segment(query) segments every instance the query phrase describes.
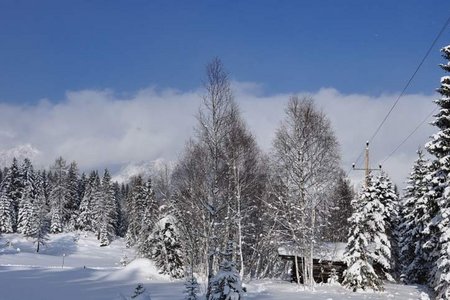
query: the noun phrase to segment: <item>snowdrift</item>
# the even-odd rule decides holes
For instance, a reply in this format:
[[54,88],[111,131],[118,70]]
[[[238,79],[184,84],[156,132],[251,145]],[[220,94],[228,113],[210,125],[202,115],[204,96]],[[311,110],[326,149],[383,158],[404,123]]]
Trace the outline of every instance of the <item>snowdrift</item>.
[[166,275],[159,274],[159,270],[155,265],[153,261],[143,258],[138,258],[129,263],[125,268],[115,271],[108,275],[103,279],[111,281],[140,282],[144,282],[148,280],[155,281],[170,281],[170,277]]

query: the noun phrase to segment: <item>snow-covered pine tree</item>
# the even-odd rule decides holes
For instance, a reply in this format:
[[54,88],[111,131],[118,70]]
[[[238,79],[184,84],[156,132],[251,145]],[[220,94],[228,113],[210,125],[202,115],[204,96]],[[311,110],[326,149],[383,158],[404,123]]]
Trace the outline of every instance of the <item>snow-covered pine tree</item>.
[[159,205],[157,200],[155,194],[152,184],[152,182],[151,178],[148,178],[144,185],[144,194],[145,198],[144,200],[145,210],[144,214],[143,223],[148,225],[149,224],[152,228],[157,221],[158,221],[159,217]]
[[407,183],[401,203],[401,223],[399,227],[400,234],[399,245],[399,251],[402,273],[401,280],[408,283],[417,283],[422,284],[426,283],[427,267],[426,257],[424,256],[423,245],[425,242],[422,235],[425,225],[423,222],[423,217],[427,211],[427,206],[423,196],[427,191],[427,187],[425,177],[428,171],[427,162],[421,149],[417,151],[418,157],[414,164]]
[[375,196],[379,202],[378,213],[380,214],[383,220],[382,224],[375,219],[373,220],[378,223],[379,227],[374,236],[373,241],[375,245],[375,250],[373,254],[376,262],[380,264],[383,273],[378,275],[380,275],[382,279],[387,279],[391,281],[395,281],[393,277],[396,259],[395,253],[395,249],[397,245],[396,234],[398,219],[398,198],[394,190],[394,186],[385,172],[384,171],[372,182],[376,192]]
[[419,203],[423,204],[424,207],[423,214],[417,216],[418,224],[423,224],[424,228],[421,233],[421,237],[423,242],[422,249],[423,256],[426,262],[422,267],[422,271],[426,272],[426,283],[431,287],[436,286],[436,280],[439,276],[436,276],[437,270],[436,263],[439,257],[441,249],[440,238],[440,231],[438,225],[438,221],[440,217],[440,209],[437,201],[442,197],[443,192],[444,180],[443,172],[438,172],[440,165],[439,160],[432,160],[428,167],[428,171],[425,177],[425,183],[427,190],[425,194],[419,199]]
[[0,187],[0,233],[9,233],[13,232],[14,224],[14,209],[13,200],[10,193],[11,187],[11,170],[8,170],[4,175]]
[[[142,216],[140,227],[140,231],[138,237],[137,244],[139,253],[145,257],[150,257],[152,252],[151,236],[159,216],[159,209],[158,205],[152,185],[151,179],[149,178],[144,185],[143,194],[143,202],[144,212]],[[169,215],[171,211],[168,211],[167,214],[161,214],[164,215]]]
[[[349,220],[350,224],[349,235],[346,250],[344,254],[344,260],[347,265],[347,269],[344,274],[343,286],[353,290],[353,291],[371,289],[376,291],[383,290],[383,284],[381,278],[376,273],[373,265],[374,261],[379,261],[383,258],[387,260],[384,256],[378,257],[379,255],[374,256],[371,247],[376,235],[380,230],[379,223],[384,224],[380,202],[376,197],[376,192],[371,175],[369,175],[368,181],[368,186],[363,187],[358,197],[352,201],[353,211],[351,218]],[[381,247],[385,247],[388,242],[387,238],[377,241]],[[378,240],[381,237],[377,236]],[[384,252],[378,253],[383,254]]]
[[65,181],[66,186],[66,190],[67,194],[66,195],[64,208],[65,214],[63,218],[64,225],[69,230],[74,230],[76,227],[76,223],[78,216],[79,208],[81,200],[79,197],[79,190],[78,192],[79,184],[79,180],[78,167],[76,162],[72,162],[69,167],[67,172],[66,183]]
[[98,171],[94,171],[95,175],[94,178],[95,178],[94,182],[91,187],[91,191],[92,219],[92,225],[93,231],[97,233],[97,239],[100,239],[100,219],[97,217],[100,215],[103,208],[103,190],[102,188],[100,176],[99,177]]
[[31,229],[28,235],[33,238],[36,246],[36,252],[39,252],[41,246],[45,244],[48,239],[49,223],[47,218],[49,210],[46,201],[42,178],[38,175],[36,185],[37,192],[36,198],[32,205],[32,213],[30,217]]
[[21,173],[20,168],[18,162],[16,158],[13,158],[13,160],[12,164],[9,169],[11,173],[10,175],[11,175],[10,189],[9,194],[10,192],[10,198],[11,198],[13,202],[14,220],[14,231],[17,230],[18,210],[19,206],[19,202],[22,196],[23,186]]
[[84,195],[86,187],[88,181],[88,177],[87,177],[86,173],[83,172],[80,177],[78,181],[77,192],[78,194],[79,204],[81,204],[81,201]]
[[49,175],[50,173],[45,170],[42,170],[37,173],[40,173],[40,177],[42,182],[42,187],[45,199],[46,199],[46,203],[49,207],[49,203],[50,187],[50,182]]
[[32,218],[31,218],[34,202],[36,198],[37,193],[36,184],[36,178],[34,170],[30,160],[26,158],[21,168],[22,186],[22,190],[21,197],[19,200],[18,213],[17,232],[21,233],[27,236],[29,236],[31,232],[32,226],[31,222]]
[[52,166],[51,189],[49,197],[50,207],[51,221],[51,225],[50,229],[51,233],[58,233],[63,231],[64,227],[64,219],[67,214],[66,207],[66,203],[68,195],[67,184],[67,179],[68,167],[65,160],[61,157],[55,160],[55,164]]
[[117,222],[115,225],[115,229],[116,233],[114,233],[118,236],[123,237],[125,236],[127,223],[125,215],[124,198],[123,198],[121,193],[120,186],[117,182],[114,182],[113,185],[114,195],[116,203],[117,218]]
[[[432,284],[435,287],[437,299],[450,299],[450,203],[449,199],[450,191],[449,179],[450,167],[450,99],[450,76],[446,75],[441,78],[441,85],[437,90],[442,96],[434,102],[441,108],[435,116],[434,124],[439,130],[426,145],[427,151],[436,157],[434,164],[436,168],[435,172],[431,174],[433,187],[428,193],[435,199],[439,209],[437,216],[431,220],[433,224],[429,225],[431,231],[434,227],[438,235],[439,239],[434,248],[432,253],[438,253],[438,258],[436,262],[435,268],[431,275],[435,275]],[[446,72],[450,72],[450,45],[441,49],[443,56],[448,62],[439,66]]]
[[106,169],[103,176],[101,185],[102,193],[102,197],[100,203],[100,208],[98,217],[99,223],[99,232],[100,246],[106,246],[110,244],[112,240],[115,235],[115,229],[114,225],[116,224],[117,220],[116,202],[114,196],[114,192],[111,181],[111,177],[108,170]]
[[[348,221],[352,214],[352,207],[351,203],[355,195],[354,191],[348,178],[346,178],[344,173],[342,170],[337,180],[336,186],[331,196],[330,211],[329,219],[326,225],[322,228],[324,239],[325,241],[334,242],[346,242],[349,228],[350,225]],[[341,228],[337,232],[336,228]]]
[[141,175],[139,175],[133,178],[131,183],[132,187],[127,200],[128,226],[126,235],[127,245],[131,246],[135,245],[138,240],[141,233],[141,228],[142,222],[144,215],[145,209],[145,199],[146,199],[144,182]]
[[83,197],[80,204],[79,212],[77,222],[77,227],[81,230],[95,232],[94,221],[95,215],[94,204],[95,198],[94,200],[95,189],[100,187],[96,187],[99,181],[98,177],[98,173],[96,171],[92,171],[90,174],[84,189]]
[[219,269],[217,273],[214,277],[211,283],[211,292],[208,300],[225,300],[230,299],[237,300],[242,299],[244,292],[242,286],[241,279],[233,261],[232,260],[234,244],[232,241],[229,241],[225,250],[223,254],[223,259],[220,264]]
[[384,219],[386,223],[386,233],[390,238],[395,228],[395,223],[397,219],[398,211],[398,197],[395,191],[394,185],[386,173],[383,170],[377,178],[375,182],[375,186],[379,191],[380,199],[379,197],[380,201],[385,208],[384,215]]
[[179,233],[176,227],[177,222],[175,218],[169,215],[156,222],[153,234],[149,238],[152,249],[151,258],[155,260],[156,264],[160,270],[160,274],[167,274],[174,278],[182,278],[184,275],[184,271],[182,249]]

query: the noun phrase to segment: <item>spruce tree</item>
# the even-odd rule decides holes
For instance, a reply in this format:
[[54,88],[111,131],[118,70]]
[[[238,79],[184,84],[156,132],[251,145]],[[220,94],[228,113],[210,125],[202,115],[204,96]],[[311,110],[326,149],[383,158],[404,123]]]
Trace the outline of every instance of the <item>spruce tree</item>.
[[[434,279],[432,284],[435,288],[437,298],[450,299],[450,203],[447,198],[450,192],[449,180],[450,163],[450,76],[442,76],[440,86],[437,90],[441,97],[434,102],[439,106],[439,112],[435,115],[435,119],[432,124],[440,130],[432,136],[431,141],[427,143],[426,147],[429,153],[436,157],[434,162],[435,172],[431,174],[432,189],[427,193],[429,197],[437,203],[438,209],[437,215],[430,224],[428,229],[431,233],[433,229],[439,238],[438,242],[433,245],[425,244],[432,253],[434,258],[437,253],[437,258],[435,267],[430,274]],[[450,44],[442,49],[443,57],[448,61],[444,64],[441,64],[441,68],[446,72],[450,72]]]
[[426,258],[423,250],[423,246],[425,242],[423,235],[423,231],[425,227],[423,219],[428,209],[423,197],[427,191],[426,176],[428,170],[427,163],[424,157],[422,150],[417,151],[418,156],[410,173],[401,203],[401,207],[402,215],[400,227],[399,251],[402,273],[401,277],[402,281],[409,283],[417,283],[422,284],[426,283],[427,267]]
[[23,186],[22,178],[20,168],[19,166],[16,158],[13,158],[13,160],[12,164],[9,169],[10,171],[10,179],[9,196],[12,200],[13,204],[14,218],[14,230],[17,230],[17,225],[19,206],[19,202],[22,196]]
[[0,186],[0,233],[12,233],[14,226],[14,206],[10,191],[11,189],[11,172],[9,169],[4,175],[3,179]]
[[199,293],[199,285],[197,281],[197,280],[193,274],[192,274],[186,278],[184,294],[185,294],[184,300],[197,300],[200,298],[196,295]]
[[[159,216],[159,210],[158,205],[152,185],[151,180],[152,179],[148,179],[144,185],[143,192],[143,201],[142,203],[144,211],[141,217],[141,223],[139,226],[139,234],[137,238],[138,250],[141,255],[148,257],[152,250],[151,239],[152,232]],[[170,215],[170,211],[168,211],[166,215]]]
[[70,230],[74,230],[76,227],[76,223],[78,216],[79,208],[81,200],[79,197],[79,180],[78,167],[76,162],[72,162],[69,167],[67,171],[67,176],[65,181],[66,189],[66,194],[64,208],[64,216],[63,221],[66,227]]
[[113,185],[114,195],[116,203],[115,203],[117,214],[117,221],[115,225],[115,231],[117,236],[124,237],[124,236],[126,232],[126,226],[127,226],[125,214],[124,199],[121,193],[120,186],[117,182],[114,182]]
[[132,183],[132,187],[127,200],[128,227],[126,235],[127,245],[131,246],[135,245],[138,240],[141,233],[141,228],[145,211],[146,210],[145,203],[146,196],[145,193],[146,192],[145,187],[142,176],[138,175],[137,177],[133,178]]
[[437,221],[440,217],[440,210],[438,202],[442,195],[443,191],[442,187],[445,179],[442,176],[443,172],[438,172],[440,165],[437,160],[432,160],[428,168],[428,172],[425,178],[427,190],[425,194],[419,199],[418,204],[424,207],[422,215],[417,215],[418,221],[419,224],[423,224],[424,227],[421,233],[423,243],[422,246],[422,251],[425,262],[422,266],[422,270],[426,272],[426,283],[432,287],[436,286],[437,273],[436,263],[439,257],[439,252],[441,251],[440,236],[440,232]]
[[66,204],[68,196],[67,183],[67,177],[68,167],[65,160],[61,157],[59,157],[52,168],[52,174],[51,191],[49,197],[51,212],[51,227],[50,229],[51,233],[58,233],[63,231],[64,227],[64,222],[68,214],[66,208]]
[[91,214],[92,219],[92,223],[93,231],[97,233],[97,239],[100,239],[100,219],[97,217],[102,213],[103,207],[103,190],[102,188],[100,176],[99,177],[98,171],[94,171],[95,174],[93,183],[91,187],[91,196],[92,216]]
[[90,173],[89,178],[86,184],[81,202],[77,221],[77,225],[80,230],[95,232],[94,221],[95,216],[94,205],[95,205],[94,201],[95,201],[94,197],[98,176],[97,172],[94,171]]
[[25,235],[30,235],[32,226],[31,221],[31,216],[33,212],[33,207],[37,194],[35,173],[32,165],[30,159],[25,159],[21,169],[22,184],[22,190],[21,197],[19,200],[18,213],[17,232],[21,233]]
[[105,246],[109,245],[115,235],[115,225],[117,221],[116,200],[115,202],[114,192],[111,181],[111,177],[108,170],[106,169],[103,176],[101,185],[102,193],[102,197],[100,203],[100,208],[98,217],[99,221],[99,234],[100,246]]
[[45,171],[47,170],[42,170],[40,173],[41,178],[42,182],[42,185],[44,196],[46,200],[47,205],[49,205],[49,198],[51,185],[50,184],[51,178],[50,180],[49,175],[52,173]]
[[[344,273],[343,286],[354,291],[371,289],[376,291],[383,290],[383,284],[381,279],[375,270],[373,265],[374,261],[380,261],[386,251],[379,251],[379,255],[375,255],[371,247],[376,235],[380,228],[378,223],[384,223],[382,215],[380,213],[381,204],[376,197],[377,190],[373,187],[373,181],[371,175],[367,181],[369,186],[364,186],[360,193],[358,198],[352,201],[353,211],[351,218],[349,220],[350,224],[349,235],[346,250],[344,254],[344,260],[347,265],[347,269]],[[379,250],[384,249],[387,239],[382,239],[379,246],[383,246]]]
[[37,195],[35,200],[32,206],[32,213],[30,217],[31,228],[28,235],[33,238],[36,245],[36,252],[39,252],[41,246],[45,244],[48,239],[49,226],[47,216],[49,211],[46,202],[45,195],[42,178],[38,177],[36,186],[37,190]]
[[394,281],[392,274],[394,275],[396,258],[397,235],[396,233],[398,225],[398,198],[391,181],[385,172],[381,172],[381,174],[374,180],[373,185],[376,192],[375,196],[379,202],[379,206],[378,211],[382,218],[383,223],[374,218],[379,227],[375,234],[373,241],[375,245],[374,257],[376,257],[375,261],[382,266],[382,274],[378,274],[384,279]]
[[[347,242],[347,236],[350,225],[348,221],[352,214],[352,207],[351,203],[355,195],[352,187],[351,187],[349,179],[345,178],[342,172],[339,177],[335,188],[332,194],[331,205],[329,217],[326,225],[323,229],[324,240],[331,242]],[[340,230],[336,232],[336,228],[340,228]]]
[[78,181],[77,191],[78,195],[79,204],[81,204],[81,201],[84,195],[87,183],[88,183],[88,178],[84,172],[83,172],[80,177]]
[[154,233],[149,237],[151,246],[152,248],[151,257],[156,263],[160,270],[160,273],[169,275],[174,278],[182,278],[184,275],[183,259],[179,233],[176,227],[176,220],[172,216],[167,216],[156,223]]

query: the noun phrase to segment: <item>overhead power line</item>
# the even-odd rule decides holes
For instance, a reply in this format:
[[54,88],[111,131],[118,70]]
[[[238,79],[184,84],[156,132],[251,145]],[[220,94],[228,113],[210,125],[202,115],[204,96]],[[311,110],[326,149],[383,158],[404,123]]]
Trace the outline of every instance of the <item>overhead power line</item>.
[[384,165],[385,162],[389,160],[396,151],[412,136],[413,136],[416,131],[429,119],[438,108],[439,107],[436,107],[413,129],[410,133],[394,150],[383,160],[381,164]]
[[410,85],[412,81],[421,67],[433,48],[440,37],[445,30],[447,26],[450,22],[450,16],[446,21],[444,25],[441,29],[438,34],[433,41],[431,45],[417,67],[416,68],[412,75],[407,82],[405,86],[390,109],[369,140],[369,142],[372,142],[374,138],[375,138],[395,107]]
[[[355,161],[354,164],[355,166],[358,163],[362,156],[365,150],[364,147]],[[350,173],[353,169],[353,166],[351,166],[347,172],[346,175],[346,177],[348,177]]]
[[[449,16],[435,38],[428,49],[416,68],[404,87],[389,110],[368,141],[371,143],[378,134],[384,124],[408,88],[421,67],[429,55],[435,45],[449,24],[450,22],[450,16]],[[363,148],[354,163],[357,164],[361,158],[364,152]],[[352,168],[351,167],[347,173],[347,177],[350,172],[351,172]],[[411,135],[419,128],[422,124],[420,124]],[[408,138],[404,140],[406,141],[410,137],[406,137]]]

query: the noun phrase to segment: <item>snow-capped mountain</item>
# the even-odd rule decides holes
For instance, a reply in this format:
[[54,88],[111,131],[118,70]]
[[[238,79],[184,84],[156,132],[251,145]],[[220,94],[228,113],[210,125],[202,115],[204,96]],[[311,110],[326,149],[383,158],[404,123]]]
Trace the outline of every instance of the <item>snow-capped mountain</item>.
[[8,149],[4,149],[0,150],[0,167],[6,167],[10,165],[14,157],[20,162],[21,161],[26,158],[28,158],[33,161],[41,152],[30,144],[24,144]]
[[129,181],[133,177],[139,175],[146,177],[152,176],[158,172],[158,171],[162,170],[167,166],[170,168],[173,164],[163,159],[158,159],[156,160],[150,161],[132,162],[128,164],[123,167],[114,175],[112,179],[120,183],[125,183]]

